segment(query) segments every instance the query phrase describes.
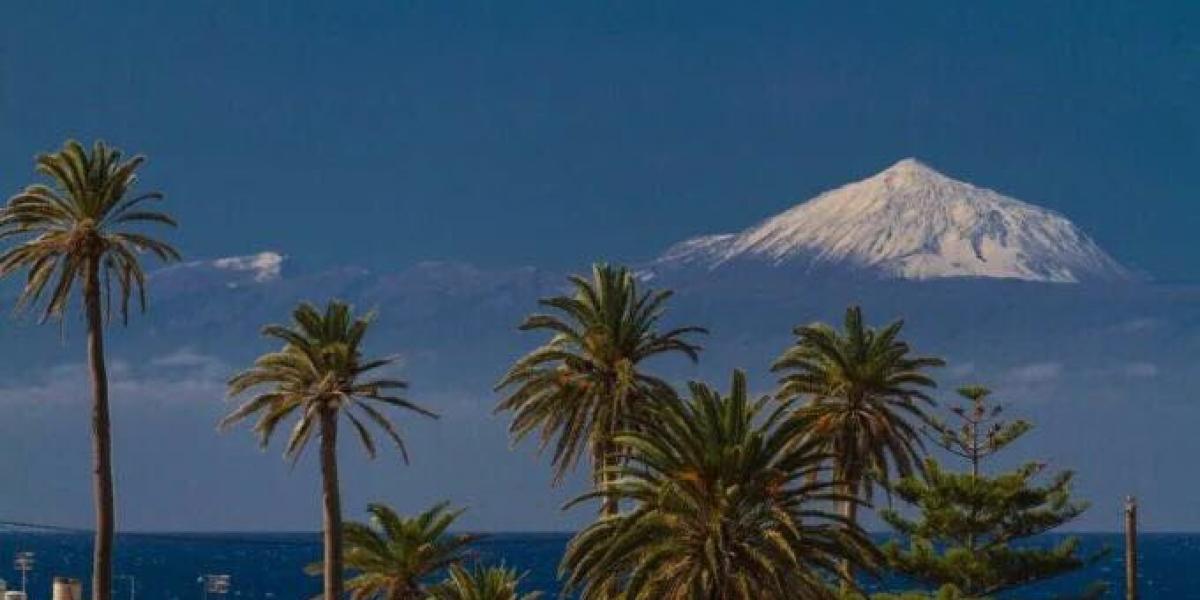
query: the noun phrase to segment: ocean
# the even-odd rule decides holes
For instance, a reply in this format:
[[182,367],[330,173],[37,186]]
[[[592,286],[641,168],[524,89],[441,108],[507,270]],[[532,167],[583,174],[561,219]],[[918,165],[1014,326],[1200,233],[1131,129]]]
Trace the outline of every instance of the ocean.
[[[204,574],[229,574],[232,583],[229,599],[307,600],[319,592],[319,580],[304,574],[301,569],[320,555],[319,538],[312,534],[119,534],[116,557],[116,600],[131,599],[130,578],[135,586],[136,600],[188,600],[204,598],[198,578]],[[19,589],[21,579],[9,559],[18,551],[34,551],[36,564],[28,578],[29,600],[49,600],[50,580],[55,576],[71,576],[90,582],[90,535],[71,533],[33,533],[0,531],[0,576],[8,582],[9,589]],[[1140,539],[1140,576],[1143,600],[1200,598],[1200,534],[1143,534]],[[527,573],[523,587],[557,593],[556,565],[569,538],[568,534],[506,533],[490,535],[477,546],[482,560],[500,562]],[[1082,545],[1086,552],[1109,547],[1112,553],[1088,570],[1020,590],[1009,598],[1046,599],[1078,591],[1094,580],[1110,582],[1110,598],[1123,597],[1122,537],[1118,534],[1082,534]],[[1039,542],[1052,543],[1060,536],[1045,536]]]

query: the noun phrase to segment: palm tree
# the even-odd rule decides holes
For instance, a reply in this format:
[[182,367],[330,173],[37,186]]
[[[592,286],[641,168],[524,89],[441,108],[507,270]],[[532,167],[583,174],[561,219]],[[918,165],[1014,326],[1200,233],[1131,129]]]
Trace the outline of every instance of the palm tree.
[[[832,457],[834,479],[843,482],[845,496],[870,500],[874,483],[888,484],[894,472],[903,478],[921,470],[924,450],[919,427],[911,421],[930,422],[923,408],[934,404],[924,390],[937,386],[926,369],[945,365],[942,359],[913,355],[908,344],[898,338],[904,322],[898,320],[879,330],[864,325],[861,307],[853,306],[847,309],[842,333],[821,322],[795,328],[796,342],[773,364],[773,371],[782,373],[777,397],[787,400],[805,398],[808,402],[793,412],[792,418],[798,425],[799,437]],[[843,516],[849,521],[856,522],[858,502],[842,502]],[[843,577],[850,579],[849,565],[845,566]]]
[[[367,507],[372,519],[370,524],[352,522],[346,524],[344,535],[346,549],[345,568],[358,574],[347,582],[346,587],[353,600],[423,600],[426,596],[424,582],[437,573],[460,564],[470,556],[469,546],[482,537],[470,534],[448,535],[447,530],[461,514],[463,510],[449,510],[449,503],[440,503],[413,518],[400,517],[393,509],[381,504],[372,504]],[[318,562],[306,569],[311,574],[319,574],[323,566]]]
[[598,600],[615,597],[631,600],[779,600],[795,598],[833,598],[827,579],[837,576],[840,559],[869,570],[877,566],[880,556],[864,532],[855,524],[821,508],[833,501],[855,501],[836,493],[841,483],[818,477],[826,457],[795,441],[797,424],[787,419],[787,405],[762,417],[770,398],[749,399],[744,374],[735,371],[731,391],[727,397],[701,383],[690,383],[690,401],[670,400],[658,404],[634,429],[615,437],[620,446],[630,449],[629,461],[613,468],[618,477],[607,489],[584,495],[575,501],[604,497],[634,501],[633,510],[595,522],[571,540],[560,568],[568,592],[579,592],[581,600]]
[[[510,432],[518,442],[534,431],[540,431],[540,448],[554,444],[552,463],[557,484],[585,451],[590,453],[595,486],[604,487],[603,474],[620,459],[620,448],[613,443],[614,433],[629,428],[634,416],[657,397],[672,394],[668,383],[640,369],[643,360],[667,353],[681,353],[696,362],[700,347],[685,340],[686,335],[707,332],[700,327],[683,327],[660,332],[657,328],[671,291],[641,291],[633,274],[625,268],[600,264],[593,266],[591,280],[576,275],[569,278],[575,294],[544,299],[539,303],[560,313],[531,315],[519,329],[550,331],[551,339],[516,362],[496,386],[497,391],[511,387],[511,393],[498,404],[497,411],[513,411]],[[602,505],[602,514],[615,514],[619,506],[611,499]]]
[[228,383],[229,396],[234,397],[254,388],[265,388],[224,418],[219,426],[223,429],[253,414],[261,415],[254,427],[264,448],[278,425],[292,414],[297,418],[285,448],[285,457],[296,462],[315,430],[320,436],[320,459],[323,483],[324,593],[326,600],[341,600],[343,588],[342,526],[336,452],[339,415],[344,415],[356,431],[369,456],[374,458],[377,448],[366,423],[372,423],[385,432],[398,448],[407,463],[408,457],[404,443],[394,423],[376,405],[389,406],[432,417],[436,415],[396,395],[408,385],[397,379],[369,379],[369,373],[394,362],[395,358],[365,359],[360,347],[373,315],[355,317],[348,304],[331,300],[323,313],[311,304],[303,303],[294,310],[292,326],[270,325],[263,329],[263,335],[282,341],[282,349],[259,356],[252,367],[234,376]]
[[[130,297],[136,294],[141,310],[145,310],[145,276],[139,255],[150,252],[166,263],[180,258],[175,248],[140,231],[142,226],[152,224],[175,226],[175,220],[146,206],[163,198],[159,192],[133,193],[137,169],[146,161],[141,155],[125,159],[120,151],[97,141],[89,152],[76,141],[68,141],[60,151],[36,157],[36,170],[50,181],[46,184],[32,184],[10,198],[0,217],[0,237],[18,239],[17,244],[0,254],[0,277],[23,269],[28,272],[18,303],[19,308],[43,302],[42,320],[61,318],[68,310],[73,286],[79,281],[86,320],[88,357],[92,386],[93,478],[96,516],[92,592],[94,600],[107,600],[111,597],[113,537],[115,527],[108,386],[104,352],[103,328],[115,302],[124,323],[128,320]],[[116,298],[112,296],[112,282],[116,283]]]
[[542,596],[541,592],[520,593],[518,589],[522,576],[515,571],[504,567],[486,567],[478,565],[469,570],[459,565],[452,565],[446,581],[430,588],[428,600],[539,600]]

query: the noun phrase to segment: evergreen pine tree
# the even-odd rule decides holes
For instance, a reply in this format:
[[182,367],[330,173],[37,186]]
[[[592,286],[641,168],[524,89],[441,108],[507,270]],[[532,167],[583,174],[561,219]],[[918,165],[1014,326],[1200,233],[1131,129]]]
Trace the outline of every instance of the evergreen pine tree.
[[[937,592],[929,597],[974,599],[985,598],[1080,569],[1106,554],[1081,555],[1078,538],[1071,537],[1050,548],[1022,542],[1074,520],[1086,510],[1088,504],[1071,499],[1072,472],[1064,471],[1045,478],[1046,465],[1035,461],[991,477],[980,472],[983,460],[1005,448],[1032,428],[1026,420],[1004,421],[1002,406],[988,402],[989,391],[981,387],[965,387],[958,392],[968,403],[951,409],[957,425],[935,421],[928,435],[945,450],[968,461],[971,471],[963,474],[945,470],[933,459],[926,459],[925,478],[905,477],[894,488],[894,494],[920,511],[912,520],[891,509],[880,512],[883,519],[909,541],[907,547],[893,541],[884,548],[891,569]],[[1079,597],[1095,597],[1103,592],[1103,586],[1092,586]]]

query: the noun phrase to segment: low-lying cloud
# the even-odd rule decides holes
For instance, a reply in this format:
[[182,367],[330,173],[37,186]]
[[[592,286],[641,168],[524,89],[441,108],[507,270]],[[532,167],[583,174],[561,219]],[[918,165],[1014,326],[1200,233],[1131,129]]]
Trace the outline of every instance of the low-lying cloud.
[[1053,361],[1031,363],[1016,367],[1010,370],[1008,377],[1011,380],[1018,383],[1027,384],[1048,382],[1059,378],[1063,372],[1063,364]]
[[1127,376],[1135,378],[1150,378],[1157,377],[1159,373],[1159,369],[1156,364],[1145,362],[1135,362],[1124,367],[1123,372]]
[[[224,398],[225,390],[224,382],[230,371],[229,366],[218,358],[195,352],[187,347],[154,359],[146,363],[150,369],[139,369],[129,361],[117,358],[108,362],[109,385],[111,401],[115,403],[168,403],[184,401],[191,402],[206,399],[216,401]],[[90,398],[90,373],[85,363],[68,363],[54,366],[34,375],[35,383],[26,386],[0,388],[0,403],[12,405],[22,403],[72,403]]]

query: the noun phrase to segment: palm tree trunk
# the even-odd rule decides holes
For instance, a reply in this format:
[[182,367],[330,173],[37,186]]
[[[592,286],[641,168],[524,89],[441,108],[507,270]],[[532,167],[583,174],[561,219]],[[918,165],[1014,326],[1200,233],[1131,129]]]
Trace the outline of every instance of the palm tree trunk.
[[[612,471],[616,464],[615,453],[613,446],[610,442],[605,442],[602,447],[600,454],[600,463],[602,471],[597,479],[601,490],[607,492],[613,481],[615,480],[615,476]],[[605,496],[602,502],[600,512],[600,517],[612,517],[619,515],[619,500],[613,497]]]
[[103,322],[99,278],[99,265],[94,261],[87,266],[84,285],[84,296],[87,325],[88,355],[93,395],[92,418],[94,500],[96,513],[93,566],[92,595],[93,600],[110,600],[112,591],[112,561],[114,532],[115,526],[110,423],[107,376],[105,364],[103,340]]
[[343,596],[343,549],[342,521],[336,452],[337,438],[337,413],[332,409],[324,409],[321,414],[321,465],[323,481],[324,585],[324,600],[341,600]]
[[[843,580],[841,586],[842,594],[847,594],[852,591],[855,574],[852,565],[848,559],[843,559],[840,566],[840,574]],[[846,500],[841,503],[842,515],[851,525],[857,522],[857,510],[858,506],[857,502],[850,500]],[[850,485],[846,485],[843,493],[848,497],[856,497],[855,491],[858,486]]]
[[[612,441],[612,437],[618,433],[621,427],[614,421],[605,424],[605,431],[598,450],[599,476],[595,478],[599,490],[607,493],[614,478],[611,471],[615,464],[615,446]],[[617,516],[619,512],[619,500],[613,497],[605,496],[600,507],[600,518]],[[604,385],[604,397],[615,402],[614,395],[616,383],[606,378]]]
[[[601,517],[613,517],[619,515],[619,502],[616,498],[606,497],[602,503],[601,512]],[[604,485],[607,488],[611,484],[610,475],[606,475]]]

